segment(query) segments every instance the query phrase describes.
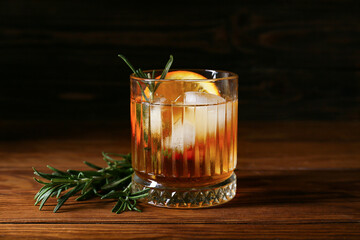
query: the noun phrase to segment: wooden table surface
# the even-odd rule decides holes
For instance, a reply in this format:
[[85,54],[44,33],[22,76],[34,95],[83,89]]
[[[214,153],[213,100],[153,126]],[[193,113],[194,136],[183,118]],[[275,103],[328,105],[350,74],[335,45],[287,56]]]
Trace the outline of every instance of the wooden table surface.
[[108,122],[20,122],[0,122],[0,239],[188,239],[255,239],[360,239],[360,122],[239,122],[238,165],[236,172],[238,179],[237,195],[231,202],[215,208],[194,210],[178,210],[159,208],[141,204],[142,213],[128,212],[118,215],[111,213],[113,201],[95,200],[87,202],[76,202],[72,200],[65,204],[57,214],[52,212],[56,199],[51,199],[41,212],[35,207],[33,197],[41,186],[33,180],[32,166],[45,172],[47,163],[60,169],[87,169],[81,162],[85,160],[98,164],[104,165],[100,155],[101,151],[127,153],[130,149],[128,123]]

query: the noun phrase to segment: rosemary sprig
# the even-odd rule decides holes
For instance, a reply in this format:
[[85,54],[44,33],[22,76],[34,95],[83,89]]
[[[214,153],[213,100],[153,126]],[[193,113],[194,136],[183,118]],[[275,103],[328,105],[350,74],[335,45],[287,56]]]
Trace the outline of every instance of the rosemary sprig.
[[[95,170],[89,171],[68,170],[64,172],[48,165],[47,167],[53,171],[51,174],[39,172],[34,168],[34,174],[49,181],[47,182],[34,178],[39,183],[44,185],[35,196],[35,205],[40,204],[39,209],[41,210],[50,197],[56,197],[58,202],[53,211],[56,213],[69,198],[79,193],[75,201],[83,201],[97,196],[103,199],[107,198],[117,199],[117,202],[112,211],[116,213],[120,213],[126,210],[131,210],[140,211],[136,206],[136,200],[146,197],[148,193],[148,189],[136,192],[131,192],[131,178],[133,171],[131,164],[131,154],[126,155],[113,153],[104,153],[103,151],[102,155],[108,166],[103,168],[91,163],[84,161],[85,164]],[[121,157],[121,160],[117,160],[112,157]]]
[[[140,78],[149,79],[147,78],[155,79],[155,71],[154,69],[150,75],[150,73],[146,74],[140,68],[136,70],[131,63],[127,60],[125,56],[121,54],[117,55],[128,65],[135,75],[136,76]],[[148,81],[144,80],[142,81],[149,90],[150,96],[150,100],[153,100],[155,91],[156,91],[161,83],[162,82],[158,82],[156,83],[153,81]],[[173,57],[174,56],[170,55],[169,59],[160,77],[160,79],[164,79],[170,68],[173,62]],[[141,90],[141,93],[146,101],[150,101],[149,100],[145,93],[145,90],[137,80],[137,83]]]

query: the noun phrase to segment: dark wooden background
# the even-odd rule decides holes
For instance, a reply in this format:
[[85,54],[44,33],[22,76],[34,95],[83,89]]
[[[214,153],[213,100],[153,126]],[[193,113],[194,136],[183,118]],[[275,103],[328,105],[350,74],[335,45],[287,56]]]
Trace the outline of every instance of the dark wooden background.
[[358,0],[300,1],[195,1],[167,2],[167,4],[114,1],[12,0],[0,0],[0,120],[7,120],[105,120],[129,119],[129,69],[116,55],[123,52],[135,65],[144,68],[163,68],[170,53],[175,56],[174,68],[210,68],[234,71],[239,74],[239,120],[360,120],[360,4]]

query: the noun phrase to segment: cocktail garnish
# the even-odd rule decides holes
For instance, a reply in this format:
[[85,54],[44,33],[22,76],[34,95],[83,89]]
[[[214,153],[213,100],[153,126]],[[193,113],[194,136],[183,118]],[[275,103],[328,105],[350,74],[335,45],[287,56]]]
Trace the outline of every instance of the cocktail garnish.
[[[155,70],[152,71],[152,74],[148,73],[147,74],[143,72],[140,68],[136,70],[131,63],[127,60],[125,56],[121,54],[117,55],[128,65],[135,75],[137,77],[147,79],[155,79]],[[142,80],[142,81],[149,90],[150,96],[150,100],[154,100],[154,94],[157,89],[161,83],[162,82],[157,82],[156,84],[154,80],[150,81]],[[161,75],[160,74],[160,79],[164,79],[170,69],[171,66],[173,62],[173,57],[171,54],[170,57]],[[141,90],[142,95],[146,101],[149,101],[149,99],[147,95],[146,97],[145,90],[137,80],[137,83],[139,86]]]
[[[40,204],[40,211],[50,197],[56,197],[58,202],[53,211],[57,212],[68,199],[78,193],[81,195],[75,201],[82,201],[97,197],[104,199],[117,199],[117,202],[111,211],[118,214],[127,210],[133,211],[142,211],[137,208],[137,199],[148,196],[148,189],[136,192],[131,192],[131,177],[134,171],[131,164],[131,155],[127,154],[105,153],[103,151],[102,155],[108,166],[103,168],[85,161],[83,163],[96,170],[88,171],[68,170],[64,172],[48,165],[46,166],[53,171],[51,174],[39,172],[33,167],[34,174],[51,182],[45,182],[34,177],[37,182],[44,185],[34,197],[36,200],[35,205]],[[116,160],[111,156],[121,157],[121,160]]]

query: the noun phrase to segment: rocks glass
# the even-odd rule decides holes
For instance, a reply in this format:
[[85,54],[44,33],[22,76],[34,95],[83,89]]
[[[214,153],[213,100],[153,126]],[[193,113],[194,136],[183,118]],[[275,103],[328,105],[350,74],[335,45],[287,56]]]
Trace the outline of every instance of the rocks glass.
[[137,191],[150,187],[149,195],[143,201],[156,206],[175,208],[194,208],[209,207],[224,203],[232,199],[236,193],[236,176],[234,172],[237,162],[237,133],[238,111],[238,76],[232,72],[213,70],[190,69],[181,71],[190,71],[202,75],[206,79],[151,79],[151,76],[161,75],[161,71],[144,71],[150,79],[136,77],[133,73],[130,77],[131,87],[131,142],[132,164],[135,171],[132,186],[133,190]]

